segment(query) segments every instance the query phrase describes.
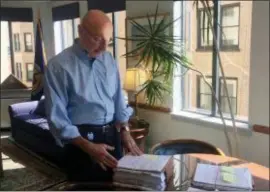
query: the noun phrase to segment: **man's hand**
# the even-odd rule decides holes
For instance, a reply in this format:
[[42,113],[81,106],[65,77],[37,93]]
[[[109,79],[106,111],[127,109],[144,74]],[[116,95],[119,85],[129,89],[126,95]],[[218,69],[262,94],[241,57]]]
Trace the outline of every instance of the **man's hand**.
[[98,163],[99,163],[102,168],[102,169],[106,170],[106,167],[114,168],[118,167],[117,166],[118,161],[107,151],[110,150],[110,151],[114,150],[114,147],[110,146],[106,144],[97,144],[91,143],[90,146],[89,155]]
[[138,147],[134,140],[128,131],[124,131],[120,133],[122,134],[121,135],[124,146],[128,151],[129,153],[130,151],[132,155],[142,155],[143,153]]
[[73,140],[72,143],[80,148],[85,152],[90,155],[93,159],[95,161],[103,168],[101,169],[107,170],[106,166],[107,167],[113,168],[117,167],[117,165],[118,161],[108,152],[108,150],[112,151],[115,148],[106,144],[96,144],[91,142],[87,140],[82,137],[78,137]]

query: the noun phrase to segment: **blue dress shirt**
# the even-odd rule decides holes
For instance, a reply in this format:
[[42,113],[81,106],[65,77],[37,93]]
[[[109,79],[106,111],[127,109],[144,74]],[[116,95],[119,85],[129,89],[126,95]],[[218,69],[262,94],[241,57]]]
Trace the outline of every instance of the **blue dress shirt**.
[[45,71],[44,88],[46,112],[50,129],[58,144],[62,145],[72,139],[81,136],[76,125],[84,124],[101,125],[114,121],[123,122],[127,122],[134,110],[126,105],[125,99],[122,91],[118,66],[110,52],[105,51],[99,55],[94,59],[90,59],[87,54],[79,45],[77,40],[75,40],[74,45],[68,48],[50,60]]

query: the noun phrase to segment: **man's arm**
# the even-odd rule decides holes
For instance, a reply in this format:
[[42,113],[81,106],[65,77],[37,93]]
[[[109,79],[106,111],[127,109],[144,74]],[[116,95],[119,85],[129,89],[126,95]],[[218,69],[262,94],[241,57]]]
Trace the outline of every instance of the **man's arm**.
[[78,142],[77,140],[83,140],[79,132],[77,127],[73,125],[68,117],[66,108],[68,103],[67,82],[67,75],[65,71],[56,63],[49,63],[47,68],[45,72],[44,85],[45,102],[46,110],[47,117],[51,132],[64,143],[69,142],[73,142],[74,139]]

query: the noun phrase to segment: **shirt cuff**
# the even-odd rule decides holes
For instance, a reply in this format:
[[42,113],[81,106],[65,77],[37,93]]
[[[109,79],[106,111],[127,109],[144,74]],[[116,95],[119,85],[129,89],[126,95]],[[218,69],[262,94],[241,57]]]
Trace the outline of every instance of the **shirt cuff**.
[[64,139],[62,139],[63,143],[68,144],[66,143],[70,143],[71,140],[81,136],[81,134],[79,132],[77,127],[75,126],[71,126],[73,125],[65,127],[64,131],[61,133],[61,137]]
[[133,109],[131,107],[127,107],[127,108],[123,110],[116,115],[116,121],[121,123],[125,123],[129,121],[130,117],[133,113]]

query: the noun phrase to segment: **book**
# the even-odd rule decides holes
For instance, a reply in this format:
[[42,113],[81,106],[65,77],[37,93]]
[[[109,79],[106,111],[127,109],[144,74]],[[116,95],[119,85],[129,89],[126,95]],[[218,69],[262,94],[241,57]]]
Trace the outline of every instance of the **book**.
[[203,189],[208,190],[234,191],[251,191],[253,187],[252,186],[252,176],[248,168],[238,167],[220,166],[216,165],[204,164],[198,164],[196,170],[192,183],[192,186]]
[[139,189],[144,190],[155,190],[162,191],[166,189],[166,184],[168,179],[172,174],[171,165],[172,156],[152,155],[148,154],[144,154],[140,156],[134,156],[128,155],[119,160],[117,168],[114,171],[113,181],[114,185],[121,186],[127,186],[131,188]]

